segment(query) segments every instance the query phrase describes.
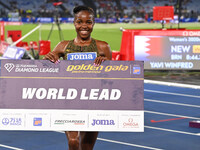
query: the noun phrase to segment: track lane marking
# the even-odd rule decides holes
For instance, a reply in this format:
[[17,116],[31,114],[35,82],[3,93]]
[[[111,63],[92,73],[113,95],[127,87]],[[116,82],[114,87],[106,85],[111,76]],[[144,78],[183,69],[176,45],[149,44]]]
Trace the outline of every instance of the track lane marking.
[[169,132],[178,133],[190,135],[200,136],[200,135],[199,135],[195,133],[193,133],[181,131],[169,129],[161,128],[149,126],[145,126],[143,127],[153,129],[160,130]]
[[200,96],[193,95],[183,94],[176,93],[168,92],[159,91],[153,90],[144,89],[145,92],[151,92],[156,93],[167,94],[179,96],[191,97],[196,98],[200,98]]
[[154,84],[168,86],[178,87],[185,88],[200,89],[200,86],[196,85],[186,84],[177,83],[171,82],[165,82],[161,81],[149,80],[145,79],[144,82],[145,83],[150,84]]
[[[179,133],[191,135],[200,136],[200,134],[196,133],[193,133],[181,131],[168,129],[155,127],[149,126],[145,126],[143,127],[154,129],[166,131],[171,132]],[[171,116],[180,117],[180,118],[195,119],[200,120],[200,118],[193,117],[187,116],[178,115],[174,114],[165,113],[150,111],[146,110],[143,112],[149,113],[162,115]]]
[[185,106],[189,107],[193,107],[200,108],[200,105],[196,105],[186,104],[181,103],[169,102],[157,100],[148,99],[144,99],[144,101],[154,102],[159,103],[169,104],[176,105]]
[[156,120],[151,120],[152,123],[164,122],[178,120],[185,119],[187,118],[182,117],[180,118],[174,118],[162,120],[154,121]]
[[174,114],[164,113],[152,111],[144,110],[144,112],[149,113],[162,115],[171,116],[183,118],[182,117],[189,119],[195,119],[200,120],[200,118],[187,116],[179,115]]
[[112,140],[101,138],[97,138],[97,140],[99,140],[113,143],[125,145],[129,146],[136,147],[144,148],[154,150],[164,150],[162,149],[150,147],[139,145],[129,143],[117,141],[116,140]]
[[23,149],[22,149],[10,146],[6,145],[0,144],[0,147],[8,148],[14,150],[25,150]]
[[[129,146],[136,147],[144,148],[154,150],[162,150],[164,149],[150,147],[141,145],[134,144],[123,142],[118,141],[114,140],[111,140],[103,138],[97,138],[97,140],[99,140],[113,143],[125,145]],[[55,132],[64,133],[64,131],[53,131]]]

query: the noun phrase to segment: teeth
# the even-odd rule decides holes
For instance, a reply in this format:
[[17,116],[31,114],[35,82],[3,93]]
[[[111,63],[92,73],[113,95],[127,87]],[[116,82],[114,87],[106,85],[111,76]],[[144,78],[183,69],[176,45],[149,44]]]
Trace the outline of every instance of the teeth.
[[88,31],[81,31],[82,34],[87,34]]

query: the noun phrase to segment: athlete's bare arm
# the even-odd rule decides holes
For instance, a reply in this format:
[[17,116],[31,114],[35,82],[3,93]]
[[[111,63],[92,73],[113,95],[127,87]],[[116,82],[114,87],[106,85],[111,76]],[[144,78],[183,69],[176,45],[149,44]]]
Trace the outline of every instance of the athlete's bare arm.
[[52,52],[50,52],[46,55],[45,55],[43,59],[45,60],[49,60],[54,63],[58,62],[60,57],[63,57],[63,59],[65,59],[64,56],[65,52],[65,50],[69,42],[70,41],[62,41],[58,43]]
[[102,62],[106,60],[110,60],[112,59],[112,55],[110,47],[111,46],[107,45],[109,44],[103,41],[96,40],[97,47],[99,52],[100,56],[96,58],[94,62],[97,66],[101,65]]

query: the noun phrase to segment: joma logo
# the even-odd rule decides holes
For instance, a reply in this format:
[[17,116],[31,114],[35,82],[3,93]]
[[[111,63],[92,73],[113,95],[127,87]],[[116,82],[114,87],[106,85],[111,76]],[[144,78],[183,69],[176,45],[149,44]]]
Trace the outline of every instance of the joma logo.
[[71,53],[67,54],[67,59],[70,60],[94,60],[96,57],[96,52],[93,52],[89,53]]

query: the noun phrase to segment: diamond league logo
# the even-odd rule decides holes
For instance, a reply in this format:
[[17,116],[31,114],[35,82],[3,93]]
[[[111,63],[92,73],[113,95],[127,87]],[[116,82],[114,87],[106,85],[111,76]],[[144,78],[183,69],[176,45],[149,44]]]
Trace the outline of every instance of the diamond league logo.
[[16,66],[12,63],[6,63],[4,66],[7,71],[10,72],[11,72],[11,70]]

